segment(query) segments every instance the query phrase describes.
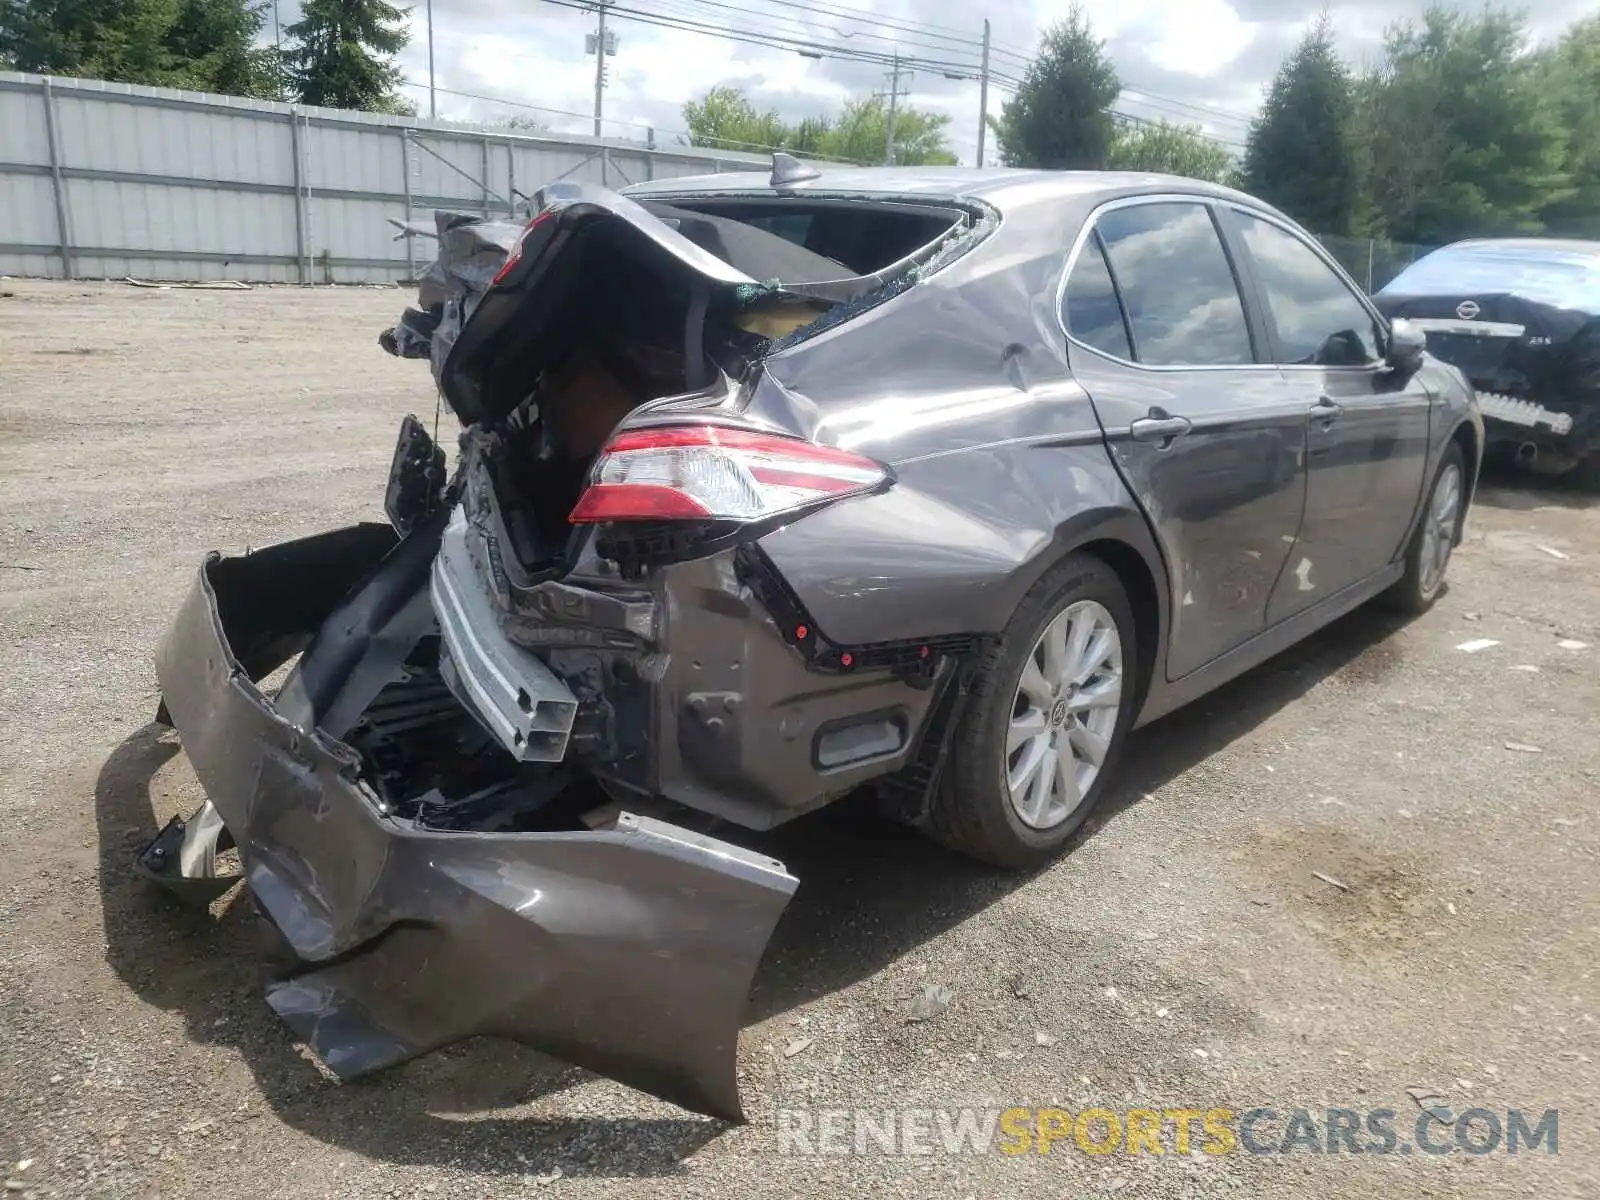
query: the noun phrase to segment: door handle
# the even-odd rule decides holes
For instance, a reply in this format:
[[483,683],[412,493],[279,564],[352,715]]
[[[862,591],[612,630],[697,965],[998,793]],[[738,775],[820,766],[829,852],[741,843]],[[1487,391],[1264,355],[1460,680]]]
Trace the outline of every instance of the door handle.
[[1190,431],[1191,423],[1188,419],[1178,416],[1167,416],[1149,416],[1134,420],[1130,426],[1130,433],[1133,440],[1143,442],[1160,442],[1163,449],[1174,439],[1184,435]]
[[1324,430],[1331,428],[1332,424],[1343,414],[1344,408],[1327,395],[1320,395],[1316,404],[1308,411],[1311,418],[1320,422]]

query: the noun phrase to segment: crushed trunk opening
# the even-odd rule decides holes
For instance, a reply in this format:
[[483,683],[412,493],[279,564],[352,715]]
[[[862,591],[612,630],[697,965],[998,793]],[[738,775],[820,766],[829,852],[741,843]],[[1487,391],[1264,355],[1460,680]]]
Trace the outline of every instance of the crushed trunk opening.
[[[769,350],[894,294],[975,222],[970,212],[926,203],[861,206],[712,197],[689,208],[563,184],[540,194],[541,215],[527,225],[438,213],[439,257],[420,282],[419,303],[379,339],[389,353],[426,360],[462,428],[452,462],[414,416],[403,422],[383,502],[391,525],[361,525],[205,563],[158,656],[164,719],[177,729],[209,800],[196,815],[170,824],[139,856],[143,872],[195,900],[209,900],[232,881],[216,877],[217,850],[236,843],[251,893],[302,961],[268,988],[268,1002],[338,1074],[352,1078],[474,1034],[508,1036],[701,1112],[738,1119],[735,1050],[749,986],[768,939],[797,884],[780,863],[707,835],[723,821],[765,829],[910,759],[915,730],[954,675],[927,647],[882,647],[870,661],[907,664],[826,694],[750,584],[749,538],[768,526],[711,519],[667,536],[646,524],[632,542],[574,510],[617,431],[679,428],[690,413],[711,446],[764,464],[782,521],[831,496],[889,486],[880,464],[773,433],[742,413]],[[809,250],[773,231],[800,218],[848,262]],[[274,698],[256,684],[298,654]]]
[[[241,853],[251,893],[303,963],[268,989],[268,1002],[337,1074],[353,1078],[467,1037],[488,1034],[515,1039],[698,1111],[740,1120],[735,1062],[737,1038],[753,972],[796,883],[776,861],[644,816],[622,812],[608,828],[587,829],[540,772],[508,771],[478,791],[434,789],[398,808],[375,783],[372,756],[381,740],[430,719],[440,754],[472,759],[471,732],[446,693],[427,687],[427,637],[409,651],[417,559],[424,557],[381,526],[357,526],[235,558],[209,557],[157,658],[166,707],[209,798]],[[301,697],[335,724],[345,700],[395,674],[401,698],[364,709],[363,754],[324,730],[291,722],[254,684],[310,640],[279,698]],[[433,827],[425,817],[431,806],[453,820],[474,809],[491,829]],[[155,875],[181,875],[174,853],[152,862]],[[191,820],[195,838],[216,837],[215,826]]]

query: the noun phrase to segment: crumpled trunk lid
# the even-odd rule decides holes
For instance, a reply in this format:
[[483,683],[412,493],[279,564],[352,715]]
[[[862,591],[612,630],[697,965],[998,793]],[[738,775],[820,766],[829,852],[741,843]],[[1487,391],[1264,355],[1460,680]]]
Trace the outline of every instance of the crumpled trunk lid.
[[[714,381],[718,366],[733,375],[772,346],[787,343],[798,330],[858,314],[920,276],[931,261],[975,240],[963,235],[993,226],[978,213],[950,205],[895,203],[871,197],[667,194],[633,199],[597,187],[563,181],[546,186],[535,197],[536,216],[521,230],[504,221],[439,214],[440,257],[421,281],[420,303],[379,339],[392,354],[429,358],[444,398],[465,425],[500,421],[526,399],[542,372],[571,352],[574,332],[603,340],[647,310],[659,327],[671,326],[672,353],[685,363],[675,391],[694,392]],[[775,231],[784,207],[824,206],[858,233],[836,259]],[[574,311],[587,305],[592,319],[588,329],[574,329]],[[870,257],[870,247],[883,245],[894,261]]]

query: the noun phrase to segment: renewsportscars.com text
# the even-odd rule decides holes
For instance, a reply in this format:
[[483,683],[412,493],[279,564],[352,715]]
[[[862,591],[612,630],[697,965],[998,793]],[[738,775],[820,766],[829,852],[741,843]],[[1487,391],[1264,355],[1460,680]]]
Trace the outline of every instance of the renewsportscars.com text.
[[1074,1112],[1058,1107],[1016,1107],[1004,1108],[779,1108],[775,1116],[778,1151],[789,1155],[885,1155],[1082,1153],[1090,1156],[1188,1154],[1426,1155],[1558,1152],[1559,1111],[1551,1108],[1535,1115],[1516,1109],[1427,1110],[1412,1115],[1387,1108],[1278,1109],[1266,1105],[1247,1108],[1087,1108]]

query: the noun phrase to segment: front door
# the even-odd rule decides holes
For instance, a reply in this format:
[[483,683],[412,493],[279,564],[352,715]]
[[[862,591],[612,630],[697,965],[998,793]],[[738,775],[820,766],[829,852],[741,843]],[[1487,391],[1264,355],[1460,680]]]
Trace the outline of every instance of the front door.
[[1154,529],[1167,563],[1173,615],[1167,654],[1167,677],[1179,679],[1263,631],[1270,594],[1297,533],[1304,499],[1305,407],[1291,382],[1257,350],[1264,336],[1249,323],[1236,276],[1207,202],[1162,199],[1126,202],[1101,211],[1070,265],[1062,309],[1074,377],[1090,394],[1116,464]]
[[1432,399],[1418,377],[1396,374],[1384,361],[1384,329],[1377,315],[1319,250],[1294,230],[1258,215],[1229,207],[1223,211],[1242,258],[1254,274],[1273,353],[1304,407],[1308,421],[1306,510],[1289,562],[1269,604],[1268,625],[1284,620],[1378,571],[1401,553],[1424,483]]

